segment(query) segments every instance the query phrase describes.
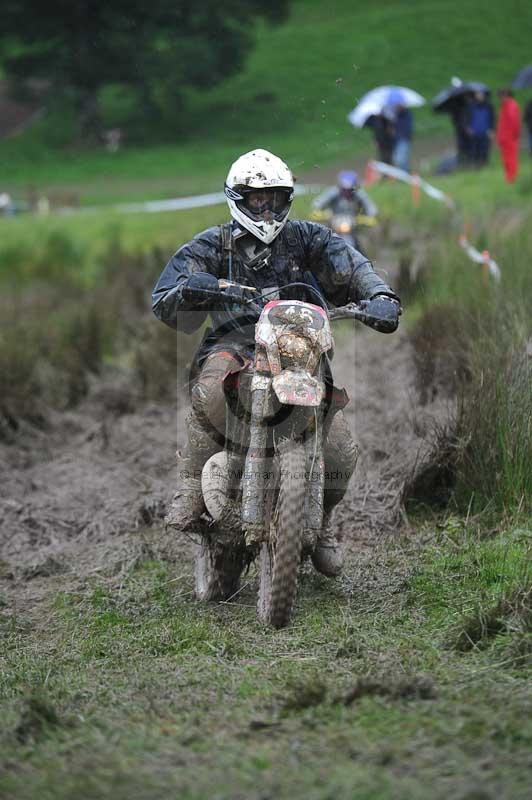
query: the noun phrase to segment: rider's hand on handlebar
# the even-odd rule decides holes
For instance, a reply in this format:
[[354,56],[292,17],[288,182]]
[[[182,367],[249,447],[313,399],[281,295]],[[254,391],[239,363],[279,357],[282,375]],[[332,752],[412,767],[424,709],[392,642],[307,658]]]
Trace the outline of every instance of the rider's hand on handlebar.
[[196,272],[189,277],[184,284],[181,291],[181,295],[184,300],[195,305],[205,305],[212,302],[212,293],[219,293],[219,288],[218,279],[212,274],[205,272]]
[[224,295],[225,299],[229,300],[233,299],[236,301],[244,301],[252,298],[253,294],[252,290],[251,290],[244,286],[236,284],[230,284],[225,287],[224,291]]
[[376,295],[367,302],[363,304],[364,313],[373,320],[372,327],[377,330],[384,333],[392,333],[397,329],[399,322],[399,317],[402,311],[399,301],[387,295]]
[[310,215],[311,220],[318,222],[324,222],[328,220],[331,215],[329,210],[329,212],[325,210],[319,209],[313,209]]
[[355,218],[356,224],[369,227],[373,227],[377,225],[377,219],[375,216],[371,215],[358,214]]

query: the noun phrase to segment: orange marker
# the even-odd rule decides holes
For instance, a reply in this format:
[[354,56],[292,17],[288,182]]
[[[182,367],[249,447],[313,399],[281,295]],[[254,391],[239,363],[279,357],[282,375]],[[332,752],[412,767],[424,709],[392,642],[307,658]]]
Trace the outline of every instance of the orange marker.
[[420,184],[420,178],[417,174],[413,176],[413,181],[411,185],[412,193],[412,201],[414,206],[419,206],[420,199],[421,195]]
[[365,171],[364,182],[365,186],[371,186],[379,180],[380,176],[376,169],[373,166],[371,162],[367,162]]

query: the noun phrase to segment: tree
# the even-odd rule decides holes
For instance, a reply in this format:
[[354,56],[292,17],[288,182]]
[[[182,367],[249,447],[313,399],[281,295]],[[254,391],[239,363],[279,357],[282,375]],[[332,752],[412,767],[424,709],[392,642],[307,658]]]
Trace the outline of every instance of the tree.
[[239,0],[189,0],[46,0],[4,0],[0,41],[0,62],[7,77],[13,85],[23,86],[30,79],[46,80],[52,97],[70,101],[75,106],[83,136],[94,133],[99,121],[98,94],[104,87],[112,85],[130,92],[138,116],[157,119],[173,103],[177,112],[182,106],[184,93],[187,87],[206,87],[216,83],[238,70],[253,42],[254,22],[258,16],[274,22],[283,19],[290,0],[269,0],[265,4]]

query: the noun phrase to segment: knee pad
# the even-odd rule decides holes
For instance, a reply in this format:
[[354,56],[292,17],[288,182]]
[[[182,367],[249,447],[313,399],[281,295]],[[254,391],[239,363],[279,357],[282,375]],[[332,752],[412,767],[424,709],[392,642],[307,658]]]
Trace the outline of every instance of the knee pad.
[[218,433],[225,434],[225,407],[224,380],[227,376],[239,363],[235,357],[225,353],[211,355],[204,364],[191,390],[191,403],[198,416],[204,424],[214,429]]

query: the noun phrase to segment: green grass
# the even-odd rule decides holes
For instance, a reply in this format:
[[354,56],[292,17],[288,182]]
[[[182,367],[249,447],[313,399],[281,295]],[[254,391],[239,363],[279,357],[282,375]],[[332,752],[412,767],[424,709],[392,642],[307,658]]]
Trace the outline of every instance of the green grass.
[[56,216],[37,218],[18,217],[0,221],[1,238],[0,253],[0,280],[25,284],[36,279],[54,281],[54,272],[67,273],[90,285],[101,275],[102,263],[110,249],[119,245],[128,252],[139,255],[150,252],[156,247],[161,250],[161,269],[177,247],[202,229],[225,220],[227,216],[223,206],[198,210],[152,214],[121,214],[117,212],[87,212],[64,217]]
[[449,209],[442,203],[431,198],[422,192],[418,204],[414,204],[410,186],[400,181],[382,181],[372,186],[369,190],[378,204],[381,214],[392,221],[406,224],[415,231],[420,225],[419,236],[430,227],[430,231],[445,232],[451,230],[456,233],[456,241],[460,233],[465,232],[470,240],[483,248],[484,242],[478,238],[478,234],[489,235],[493,241],[497,237],[505,239],[514,234],[523,216],[530,212],[532,193],[532,161],[524,151],[521,155],[520,173],[516,184],[505,184],[498,152],[494,149],[489,166],[479,170],[465,170],[446,176],[433,176],[428,169],[434,160],[427,162],[427,170],[423,176],[426,181],[448,195],[455,203],[455,209]]
[[[243,69],[225,84],[192,96],[188,116],[189,138],[173,145],[145,148],[125,147],[121,153],[85,152],[58,153],[44,148],[38,125],[22,137],[0,143],[3,183],[23,194],[28,184],[47,189],[67,184],[77,189],[83,202],[121,199],[136,194],[143,196],[192,193],[220,188],[230,162],[241,153],[256,146],[266,147],[284,156],[296,173],[319,175],[324,167],[374,150],[368,132],[352,129],[345,116],[368,89],[383,84],[395,83],[413,87],[430,100],[454,75],[487,82],[494,90],[510,81],[519,68],[530,60],[528,31],[532,22],[531,5],[524,0],[514,0],[508,5],[471,0],[416,0],[407,4],[383,0],[366,5],[337,0],[324,5],[316,0],[299,0],[293,3],[290,18],[280,27],[259,26],[257,45]],[[434,114],[428,106],[416,112],[418,137],[440,135],[452,139],[448,117]]]
[[[89,280],[98,274],[98,265],[109,248],[118,241],[126,251],[135,253],[148,252],[157,246],[166,257],[200,230],[228,219],[227,207],[223,204],[215,207],[176,212],[144,213],[121,213],[108,210],[89,211],[63,216],[53,214],[47,217],[21,216],[0,220],[0,278],[15,277],[23,282],[38,275],[45,278],[53,275],[54,269],[65,269],[88,275]],[[494,155],[492,166],[480,172],[468,172],[443,178],[428,178],[432,183],[455,199],[458,208],[452,212],[423,194],[418,208],[413,206],[410,188],[399,182],[382,182],[369,189],[379,206],[383,220],[406,224],[421,237],[436,229],[442,234],[453,233],[455,246],[459,235],[465,228],[471,241],[481,249],[487,245],[497,258],[499,243],[509,246],[516,237],[516,226],[521,231],[525,228],[523,216],[528,214],[532,177],[530,165],[524,161],[519,182],[514,187],[503,183],[501,170]],[[309,216],[311,200],[308,196],[296,198],[292,214],[293,218]],[[491,222],[492,214],[500,215],[495,227]],[[464,275],[468,275],[466,267],[469,263],[464,255]],[[514,247],[511,257],[517,259],[518,254]]]
[[[386,182],[376,187],[374,193],[385,216],[394,221],[395,230],[415,228],[416,234],[405,246],[421,254],[422,273],[405,297],[405,324],[411,329],[421,394],[430,399],[433,388],[443,397],[458,397],[455,421],[448,429],[436,431],[432,459],[454,473],[453,499],[464,513],[470,508],[477,512],[510,513],[519,509],[525,514],[530,513],[532,498],[532,455],[530,429],[532,418],[531,373],[527,350],[532,331],[528,300],[532,291],[532,276],[528,265],[532,257],[532,239],[530,232],[532,209],[527,191],[530,184],[530,164],[524,163],[521,185],[507,187],[497,164],[479,172],[472,172],[434,181],[457,201],[454,212],[424,196],[418,208],[412,208],[410,189],[397,182]],[[499,284],[485,274],[481,266],[471,261],[458,245],[459,235],[464,232],[480,252],[486,248],[497,261],[503,274]]]
[[335,585],[307,574],[303,579],[294,626],[276,634],[257,623],[250,587],[235,604],[203,606],[190,599],[190,571],[158,562],[143,562],[118,579],[99,577],[62,593],[60,580],[36,619],[4,609],[1,693],[3,706],[0,793],[6,798],[164,798],[262,798],[266,796],[315,798],[424,798],[430,782],[432,797],[491,797],[491,791],[511,800],[527,797],[529,754],[532,741],[529,659],[516,654],[515,644],[528,634],[510,623],[491,639],[466,654],[448,644],[474,609],[489,605],[525,580],[524,565],[530,552],[531,529],[510,530],[495,539],[486,538],[451,517],[423,551],[401,543],[363,563],[356,580]]
[[[86,286],[92,285],[101,278],[104,265],[109,259],[109,253],[118,248],[137,257],[153,253],[154,249],[159,251],[160,268],[153,272],[153,284],[166,262],[178,247],[200,231],[228,220],[229,212],[225,204],[187,211],[152,213],[124,213],[105,211],[84,212],[65,216],[53,215],[45,217],[21,216],[0,220],[0,282],[25,287],[36,280],[53,283],[66,278]],[[297,198],[294,204],[294,216],[307,216],[309,199]]]
[[[114,212],[107,210],[42,217],[24,215],[0,220],[0,281],[23,283],[37,279],[53,279],[54,273],[79,275],[82,281],[92,283],[101,273],[101,263],[109,249],[119,244],[122,249],[135,255],[159,248],[162,264],[180,245],[202,229],[228,220],[227,207],[223,204],[209,208],[151,214]],[[488,248],[501,263],[504,278],[526,273],[526,257],[522,250],[530,211],[530,191],[532,187],[532,171],[528,162],[524,161],[519,182],[514,186],[505,185],[495,156],[490,167],[480,172],[471,172],[429,180],[455,199],[458,208],[453,212],[423,194],[418,208],[413,206],[410,188],[404,183],[385,181],[370,188],[379,207],[383,221],[405,226],[413,239],[429,237],[437,242],[444,240],[434,258],[440,262],[452,254],[463,267],[462,282],[475,286],[480,270],[458,249],[458,237],[465,229],[473,244],[480,249]],[[447,279],[445,269],[435,270],[431,283],[435,296],[449,293],[449,288],[442,285]],[[311,197],[300,197],[295,200],[292,216],[306,218],[310,211]],[[456,269],[452,274],[454,281],[459,273]],[[509,251],[511,262],[504,261]]]

